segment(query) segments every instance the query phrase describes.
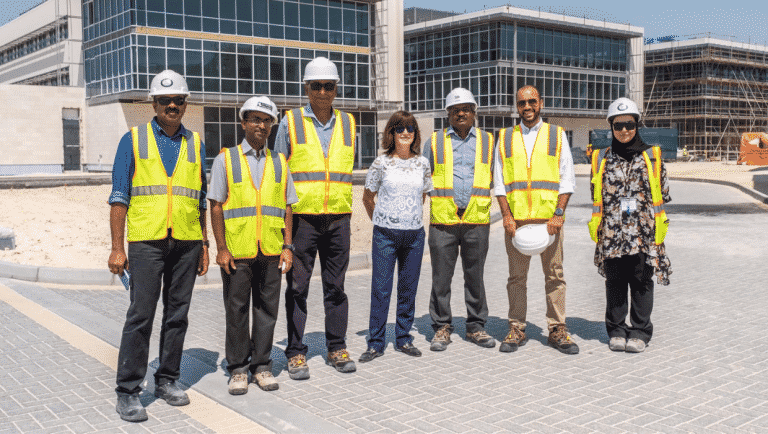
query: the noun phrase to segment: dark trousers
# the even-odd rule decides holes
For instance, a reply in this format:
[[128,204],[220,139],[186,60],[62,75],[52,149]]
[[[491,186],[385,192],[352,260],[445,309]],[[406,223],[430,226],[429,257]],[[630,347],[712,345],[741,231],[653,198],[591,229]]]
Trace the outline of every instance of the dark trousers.
[[155,385],[164,384],[178,379],[185,335],[188,327],[188,315],[199,257],[202,247],[202,241],[179,241],[169,237],[163,240],[128,243],[129,272],[131,277],[130,302],[122,335],[118,359],[116,392],[121,393],[138,393],[147,371],[149,343],[158,300],[162,294],[163,310],[159,347],[159,366],[155,374]]
[[316,215],[294,214],[293,221],[293,242],[295,247],[293,268],[287,273],[286,303],[288,342],[285,352],[288,359],[299,354],[307,355],[308,348],[302,341],[306,324],[307,312],[307,297],[316,254],[319,254],[323,292],[323,300],[325,311],[325,331],[326,345],[329,352],[346,348],[345,338],[348,320],[348,300],[344,290],[345,275],[349,262],[350,236],[350,215]]
[[[225,353],[227,361],[227,369],[231,374],[254,373],[272,370],[272,361],[270,357],[278,311],[282,273],[278,267],[280,256],[266,256],[261,253],[254,259],[239,259],[235,261],[237,269],[228,274],[221,268],[226,324]],[[252,324],[249,332],[249,306],[251,312]]]
[[[605,259],[606,289],[606,298],[607,302],[605,318],[607,332],[610,337],[638,338],[648,343],[652,337],[653,327],[650,318],[653,306],[653,267],[645,263],[646,254],[637,254]],[[626,324],[628,305],[627,287],[631,298],[630,319],[631,327]]]
[[431,225],[429,231],[429,243],[432,271],[432,287],[430,301],[430,314],[433,321],[433,328],[436,330],[445,325],[450,325],[452,321],[450,301],[451,293],[451,283],[457,259],[461,255],[464,278],[464,295],[467,312],[466,329],[467,333],[474,333],[483,329],[488,316],[488,311],[484,283],[484,267],[489,245],[490,224],[478,225],[459,224],[457,225]]
[[415,311],[415,301],[423,255],[425,235],[424,229],[406,230],[390,229],[374,225],[372,243],[372,268],[371,303],[368,347],[383,353],[385,346],[385,332],[393,284],[395,262],[398,267],[397,306],[395,334],[397,348],[413,342],[410,331],[413,324]]

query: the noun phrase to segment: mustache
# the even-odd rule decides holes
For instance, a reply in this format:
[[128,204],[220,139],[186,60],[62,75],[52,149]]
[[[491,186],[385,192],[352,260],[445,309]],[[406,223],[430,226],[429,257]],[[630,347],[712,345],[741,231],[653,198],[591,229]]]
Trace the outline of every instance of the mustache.
[[179,112],[178,108],[174,108],[168,107],[170,108],[166,108],[165,113],[168,114],[174,113],[178,114]]

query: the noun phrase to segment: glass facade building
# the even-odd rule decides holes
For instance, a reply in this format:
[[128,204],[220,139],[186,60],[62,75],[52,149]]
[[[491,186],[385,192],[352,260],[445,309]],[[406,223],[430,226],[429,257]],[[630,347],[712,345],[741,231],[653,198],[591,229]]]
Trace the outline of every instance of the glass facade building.
[[240,104],[253,95],[268,95],[283,110],[305,104],[301,79],[305,65],[315,57],[324,56],[335,62],[341,75],[335,107],[354,113],[358,124],[358,166],[373,160],[376,154],[376,111],[371,86],[373,1],[318,0],[84,0],[83,5],[83,39],[86,97],[91,104],[145,100],[152,76],[165,69],[172,69],[184,75],[192,92],[191,103],[204,106],[205,140],[209,159],[215,157],[222,146],[230,146],[243,135],[235,113]]
[[[640,36],[635,33],[591,26],[537,19],[524,15],[533,11],[505,7],[490,10],[483,14],[466,14],[405,27],[405,93],[406,109],[417,112],[430,111],[441,112],[444,108],[444,97],[455,87],[465,87],[474,94],[479,104],[478,126],[494,132],[513,123],[508,113],[515,111],[515,91],[523,85],[535,85],[541,92],[547,115],[590,116],[601,115],[616,98],[627,95],[629,76],[629,39]],[[435,119],[435,128],[447,127],[447,119],[442,114]]]

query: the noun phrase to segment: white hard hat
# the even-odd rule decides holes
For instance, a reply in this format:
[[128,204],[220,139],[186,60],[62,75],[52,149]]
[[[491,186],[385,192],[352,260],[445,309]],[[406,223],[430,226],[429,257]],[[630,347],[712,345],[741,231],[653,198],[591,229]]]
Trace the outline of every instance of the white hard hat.
[[152,79],[149,96],[151,97],[165,95],[190,95],[188,86],[183,76],[172,70],[164,70],[158,74]]
[[310,61],[306,66],[303,81],[306,82],[317,80],[333,80],[337,82],[340,80],[337,67],[332,61],[324,57],[318,57]]
[[635,102],[625,97],[621,97],[616,100],[610,104],[608,111],[607,119],[610,123],[614,117],[622,115],[634,115],[637,121],[639,121],[641,117],[639,110]]
[[269,115],[273,118],[273,122],[277,120],[278,110],[275,104],[266,96],[256,96],[248,99],[243,105],[239,111],[240,120],[243,120],[246,112],[251,111],[258,111]]
[[472,104],[476,109],[477,105],[472,93],[468,90],[463,88],[455,88],[446,96],[445,105],[446,110],[453,105],[466,104]]
[[556,235],[549,235],[547,229],[547,224],[530,224],[521,227],[516,230],[515,235],[512,240],[514,246],[519,252],[529,256],[538,255],[554,242]]

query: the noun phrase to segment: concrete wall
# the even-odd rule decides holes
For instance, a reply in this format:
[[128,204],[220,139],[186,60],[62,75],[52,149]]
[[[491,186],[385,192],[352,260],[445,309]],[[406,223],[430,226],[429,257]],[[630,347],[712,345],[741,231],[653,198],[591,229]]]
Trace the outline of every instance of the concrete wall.
[[61,173],[64,160],[62,110],[66,108],[78,109],[81,117],[81,134],[80,138],[81,156],[85,143],[83,133],[83,114],[85,107],[84,91],[82,88],[15,85],[0,84],[0,108],[0,143],[6,144],[0,156],[0,175],[31,173]]
[[[150,102],[145,103],[118,103],[93,106],[86,109],[87,122],[85,128],[85,135],[89,144],[82,157],[85,166],[83,170],[96,172],[103,171],[111,171],[118,144],[123,135],[128,132],[131,127],[146,124],[156,115]],[[203,107],[190,105],[187,109],[182,122],[186,128],[199,132],[203,141],[204,114]]]

